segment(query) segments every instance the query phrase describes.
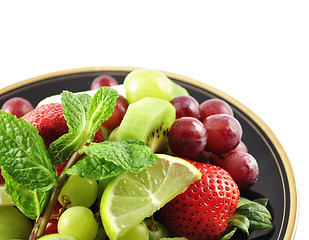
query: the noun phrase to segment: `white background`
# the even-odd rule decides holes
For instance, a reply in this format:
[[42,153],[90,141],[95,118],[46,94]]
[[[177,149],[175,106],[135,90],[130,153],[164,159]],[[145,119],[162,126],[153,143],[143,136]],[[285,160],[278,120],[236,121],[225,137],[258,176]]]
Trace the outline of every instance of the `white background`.
[[74,68],[96,66],[129,66],[154,68],[183,75],[206,83],[228,94],[241,102],[255,113],[270,127],[285,149],[295,170],[300,194],[300,215],[296,240],[307,239],[306,218],[309,212],[304,195],[308,189],[307,182],[309,122],[308,92],[309,68],[309,5],[308,1],[174,1],[137,1],[133,0],[127,1],[28,1],[0,1],[0,88],[28,78],[56,71]]

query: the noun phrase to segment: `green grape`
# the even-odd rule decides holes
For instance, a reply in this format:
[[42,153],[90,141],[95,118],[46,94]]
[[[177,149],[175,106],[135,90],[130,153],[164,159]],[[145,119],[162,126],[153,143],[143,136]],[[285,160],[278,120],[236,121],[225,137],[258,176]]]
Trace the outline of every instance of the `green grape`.
[[158,71],[149,69],[138,69],[129,73],[126,77],[124,81],[124,86],[126,94],[127,99],[130,104],[139,100],[145,97],[150,97],[161,98],[170,101],[172,94],[171,83],[169,79],[162,73]]
[[164,225],[160,222],[156,221],[154,222],[150,219],[145,219],[144,221],[147,226],[149,230],[149,240],[160,240],[161,238],[165,238],[169,237],[168,231],[167,230]]
[[57,233],[53,234],[45,235],[39,238],[38,240],[78,240],[74,237],[69,235],[66,235],[62,234]]
[[0,207],[0,234],[1,240],[17,239],[21,239],[24,240],[28,239],[32,229],[32,225],[30,220],[19,211],[16,207],[10,206],[2,206],[4,207]]
[[133,240],[131,239],[138,240],[149,240],[149,231],[145,223],[143,222],[142,222],[136,226],[123,236],[117,239],[120,240]]
[[106,178],[99,181],[98,186],[98,197],[100,203],[101,199],[101,198],[104,191],[109,182],[113,179],[111,176],[110,178]]
[[70,176],[70,177],[63,187],[58,198],[59,202],[64,206],[66,202],[67,201],[71,203],[67,206],[69,207],[78,206],[83,206],[87,208],[89,208],[95,201],[97,197],[98,193],[98,185],[96,181],[88,178],[84,178],[77,176]]
[[12,200],[11,196],[6,193],[5,190],[5,185],[0,185],[0,207],[3,206],[12,206],[16,205],[12,202]]
[[104,229],[104,228],[100,222],[99,227],[99,229],[96,237],[95,240],[105,240],[107,237],[106,233]]
[[96,237],[98,233],[98,223],[97,223],[91,210],[85,207],[79,206],[75,206],[70,208],[63,212],[63,213],[60,217],[58,223],[58,232],[62,234],[66,234],[71,235],[75,237],[80,240],[94,240]]

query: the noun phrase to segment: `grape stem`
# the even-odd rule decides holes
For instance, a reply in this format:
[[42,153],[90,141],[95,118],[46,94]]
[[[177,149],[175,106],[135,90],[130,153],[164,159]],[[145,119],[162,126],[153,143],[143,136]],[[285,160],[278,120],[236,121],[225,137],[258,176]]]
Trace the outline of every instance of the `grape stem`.
[[48,203],[45,208],[41,215],[36,222],[33,227],[29,240],[35,240],[43,235],[45,231],[47,224],[50,219],[50,217],[58,199],[58,197],[65,182],[68,176],[67,174],[64,174],[64,170],[68,169],[76,163],[78,159],[79,154],[78,150],[77,152],[76,150],[70,158],[62,173],[60,174],[58,184],[53,190],[49,199]]

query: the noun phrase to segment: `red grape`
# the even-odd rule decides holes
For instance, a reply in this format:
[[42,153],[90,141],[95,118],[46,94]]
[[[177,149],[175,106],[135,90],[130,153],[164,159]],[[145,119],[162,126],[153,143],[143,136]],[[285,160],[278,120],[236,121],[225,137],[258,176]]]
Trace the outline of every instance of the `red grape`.
[[209,99],[200,104],[200,109],[201,119],[202,123],[208,116],[216,114],[227,114],[233,116],[233,111],[228,103],[220,99]]
[[31,103],[27,100],[23,98],[19,97],[13,97],[5,102],[2,107],[1,109],[6,112],[14,115],[19,118],[21,117],[32,110],[33,110],[33,107]]
[[57,227],[58,223],[58,220],[49,220],[46,227],[45,231],[43,235],[47,235],[51,234],[58,233]]
[[234,180],[237,184],[240,190],[246,190],[250,188],[257,180],[259,174],[259,170],[258,165],[256,160],[253,156],[248,153],[244,152],[232,152],[226,156],[222,162],[221,167],[228,171],[231,175]]
[[109,86],[109,87],[118,85],[118,83],[116,79],[111,76],[107,75],[101,75],[97,77],[92,81],[90,88],[92,90],[98,89],[103,86]]
[[206,149],[212,152],[219,154],[227,153],[231,151],[237,147],[241,140],[242,134],[242,129],[240,124],[237,119],[230,115],[226,114],[216,114],[210,116],[205,119],[204,124],[207,130],[208,137],[207,142]]
[[180,95],[181,96],[177,96],[171,100],[172,105],[175,107],[176,111],[176,119],[183,117],[193,117],[199,119],[200,119],[200,111],[199,104],[196,99],[190,96]]
[[181,157],[190,158],[194,158],[205,148],[207,140],[207,135],[206,130],[204,126],[200,121],[195,118],[189,117],[183,117],[176,120],[172,125],[169,131],[168,138],[169,145],[173,153]]
[[1,167],[0,170],[0,185],[3,184],[5,184],[5,180],[1,173]]
[[106,121],[102,123],[102,126],[110,130],[112,130],[119,126],[125,114],[128,107],[128,103],[126,99],[121,95],[118,96],[115,107],[111,117]]
[[220,166],[220,164],[222,161],[221,157],[220,156],[216,154],[211,152],[204,149],[202,152],[192,159],[194,161],[200,162],[203,163],[208,163]]
[[234,150],[231,151],[233,152],[248,152],[247,146],[246,146],[244,142],[240,141],[240,142]]

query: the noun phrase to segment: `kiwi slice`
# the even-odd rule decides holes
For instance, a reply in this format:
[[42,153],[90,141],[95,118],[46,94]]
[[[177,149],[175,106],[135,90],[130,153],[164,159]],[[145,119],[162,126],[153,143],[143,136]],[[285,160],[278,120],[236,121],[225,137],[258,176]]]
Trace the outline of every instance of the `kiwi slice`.
[[139,139],[144,141],[155,152],[163,152],[167,150],[167,137],[168,131],[170,127],[175,120],[175,109],[169,101],[157,98],[146,97],[136,102],[131,104],[130,104],[124,117],[117,131],[116,137],[117,141],[120,141],[130,139]]

